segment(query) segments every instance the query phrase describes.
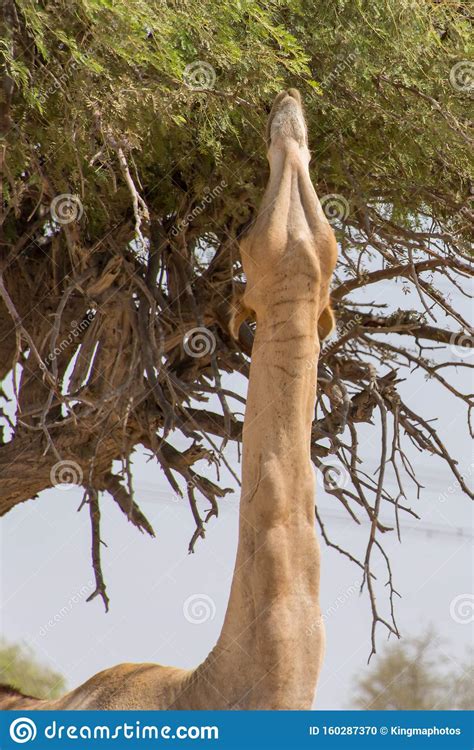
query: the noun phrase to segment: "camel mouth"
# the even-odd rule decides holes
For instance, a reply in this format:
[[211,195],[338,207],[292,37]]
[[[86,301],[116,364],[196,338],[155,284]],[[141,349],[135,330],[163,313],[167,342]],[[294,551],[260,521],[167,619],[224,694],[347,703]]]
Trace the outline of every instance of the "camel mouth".
[[296,140],[300,146],[307,145],[307,130],[305,121],[300,93],[297,89],[291,88],[290,89],[281,91],[275,99],[267,122],[266,137],[267,145],[269,146],[278,139],[285,141],[291,139]]

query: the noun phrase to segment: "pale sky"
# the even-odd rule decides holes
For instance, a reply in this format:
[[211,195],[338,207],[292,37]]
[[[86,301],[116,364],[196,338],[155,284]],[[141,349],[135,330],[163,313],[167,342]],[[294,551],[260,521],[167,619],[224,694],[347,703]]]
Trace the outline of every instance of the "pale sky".
[[[94,588],[90,556],[90,530],[87,510],[76,512],[82,497],[81,489],[43,491],[39,499],[18,506],[0,521],[1,571],[0,633],[9,641],[29,644],[41,660],[63,674],[72,688],[99,670],[124,661],[149,661],[191,668],[205,657],[217,639],[225,611],[237,542],[238,491],[221,501],[219,519],[211,519],[205,540],[197,542],[195,555],[187,555],[187,545],[195,527],[186,500],[175,498],[155,461],[147,462],[142,451],[134,459],[135,495],[156,530],[156,540],[140,534],[124,517],[107,494],[102,500],[102,536],[108,546],[102,552],[104,571],[111,603],[107,615],[99,598],[88,604],[85,599]],[[408,517],[401,545],[393,532],[384,536],[385,547],[391,558],[396,588],[403,597],[396,602],[398,625],[403,636],[419,634],[431,623],[445,640],[444,652],[457,662],[472,641],[472,628],[457,615],[460,602],[469,601],[472,613],[472,503],[455,489],[454,479],[444,464],[426,454],[412,453],[419,478],[426,487],[419,501],[408,483],[408,503],[422,516],[420,522]],[[351,681],[366,665],[370,647],[370,611],[367,594],[357,594],[361,578],[359,569],[322,543],[322,609],[326,614],[327,650],[315,707],[321,709],[351,708]],[[417,373],[399,387],[411,406],[425,416],[439,418],[440,431],[459,460],[459,469],[471,484],[474,464],[463,411],[456,401]],[[331,538],[361,557],[367,540],[368,522],[357,528],[339,508],[336,499],[326,494],[317,482],[317,500]],[[379,432],[364,425],[362,442],[368,472],[376,470],[380,443]],[[381,568],[379,602],[386,613],[385,573]],[[452,374],[458,386],[468,390],[469,377],[461,371]],[[229,446],[226,454],[239,475],[235,446]],[[396,306],[397,298],[393,284],[384,290]],[[379,629],[378,647],[385,645],[386,633]],[[240,388],[235,376],[226,376],[224,381]],[[223,471],[224,484],[235,487],[235,482]],[[197,469],[215,479],[210,469],[200,465]]]

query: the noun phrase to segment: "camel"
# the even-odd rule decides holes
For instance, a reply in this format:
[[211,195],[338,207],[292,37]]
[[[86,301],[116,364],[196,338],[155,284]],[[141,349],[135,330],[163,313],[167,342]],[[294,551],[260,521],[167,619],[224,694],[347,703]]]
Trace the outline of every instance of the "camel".
[[325,639],[319,601],[320,554],[315,531],[314,475],[310,457],[311,426],[315,407],[317,363],[321,340],[331,332],[334,320],[330,305],[329,286],[337,255],[336,241],[310,180],[307,132],[300,96],[294,88],[278,94],[269,117],[267,135],[270,178],[255,222],[240,245],[247,286],[232,324],[234,331],[251,311],[257,323],[252,355],[243,435],[242,478],[237,555],[226,616],[216,646],[197,668],[190,670],[152,664],[120,664],[97,674],[58,700],[36,700],[7,689],[0,691],[0,707],[15,710],[111,709],[311,709],[323,656]]

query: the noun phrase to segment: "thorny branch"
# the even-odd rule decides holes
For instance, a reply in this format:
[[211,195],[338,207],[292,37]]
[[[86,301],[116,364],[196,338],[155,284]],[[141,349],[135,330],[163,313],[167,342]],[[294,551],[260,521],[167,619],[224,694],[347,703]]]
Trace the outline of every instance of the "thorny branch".
[[[222,487],[218,469],[229,464],[223,450],[228,442],[241,442],[245,380],[248,376],[255,321],[243,322],[236,340],[228,333],[236,293],[244,284],[237,243],[254,209],[248,194],[237,195],[243,218],[227,216],[218,194],[203,210],[194,210],[200,196],[187,195],[166,210],[143,188],[133,168],[132,147],[104,130],[98,117],[88,165],[114,174],[114,186],[124,183],[130,210],[122,222],[91,238],[88,223],[52,224],[49,208],[53,194],[43,165],[37,181],[26,182],[20,174],[3,208],[3,223],[13,222],[0,243],[0,370],[2,377],[11,374],[16,386],[16,415],[5,399],[5,435],[0,446],[0,515],[55,484],[54,464],[68,461],[76,468],[77,481],[85,486],[92,531],[92,560],[98,596],[109,606],[102,572],[99,495],[105,492],[102,502],[115,502],[130,523],[153,537],[154,531],[132,493],[131,456],[142,445],[158,463],[175,497],[186,496],[196,527],[189,546],[192,551],[230,489]],[[422,227],[398,224],[381,209],[390,199],[378,193],[365,199],[337,230],[341,253],[331,296],[339,324],[335,335],[322,346],[318,375],[319,385],[310,452],[328,491],[346,518],[367,530],[368,540],[364,559],[331,539],[321,506],[315,511],[324,541],[361,568],[373,615],[372,649],[374,653],[377,623],[398,635],[394,611],[395,588],[389,559],[383,548],[384,534],[403,534],[403,515],[418,517],[413,505],[422,489],[412,456],[425,452],[446,464],[457,487],[472,498],[466,466],[460,466],[428,415],[419,414],[408,384],[421,373],[430,378],[430,388],[443,390],[469,418],[474,400],[449,375],[472,367],[473,336],[458,300],[469,299],[468,283],[473,271],[465,245],[472,229],[472,214],[466,211],[453,229],[453,217],[462,207],[438,194],[438,212],[424,218]],[[369,429],[380,436],[381,454],[377,475],[369,464],[363,437]],[[382,614],[376,600],[380,565],[386,569],[389,590],[388,615]],[[197,328],[207,330],[208,344],[197,355],[185,345],[189,332]],[[125,480],[112,469],[116,460],[123,462]],[[387,306],[401,289],[399,309]],[[3,151],[2,164],[6,175],[8,150]],[[210,481],[210,466],[217,471],[217,481]],[[406,90],[406,96],[420,96],[420,92]]]
[[109,601],[103,576],[101,564],[101,546],[103,543],[100,536],[100,512],[98,492],[94,488],[89,488],[86,493],[83,503],[87,503],[89,507],[91,526],[92,542],[91,546],[92,556],[92,563],[95,577],[96,587],[93,593],[88,597],[87,601],[90,601],[99,595],[102,599],[107,612],[109,608]]

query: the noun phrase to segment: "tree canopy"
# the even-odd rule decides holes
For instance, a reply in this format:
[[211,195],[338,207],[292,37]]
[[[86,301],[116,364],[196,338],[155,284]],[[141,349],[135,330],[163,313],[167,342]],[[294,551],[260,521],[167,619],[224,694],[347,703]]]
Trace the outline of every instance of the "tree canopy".
[[[466,3],[441,0],[288,0],[198,0],[38,0],[2,0],[0,160],[2,179],[0,254],[0,378],[12,377],[15,409],[4,408],[5,428],[0,450],[0,514],[59,482],[72,481],[84,487],[92,525],[92,553],[98,593],[108,602],[100,567],[100,497],[107,491],[131,522],[150,535],[154,533],[133,495],[130,457],[140,444],[154,455],[175,493],[186,493],[196,524],[191,550],[227,490],[202,467],[226,463],[225,445],[241,438],[242,395],[227,386],[226,372],[248,375],[255,321],[244,321],[235,340],[227,327],[244,284],[237,242],[253,220],[266,179],[264,124],[273,97],[283,86],[298,86],[306,104],[314,184],[338,237],[341,253],[332,290],[339,332],[323,349],[319,363],[319,393],[311,446],[314,463],[325,473],[327,488],[358,524],[363,517],[370,526],[364,559],[342,549],[363,571],[375,618],[397,633],[394,617],[378,615],[370,566],[375,552],[385,559],[393,599],[391,569],[379,539],[389,526],[380,519],[381,508],[392,508],[396,530],[401,512],[417,515],[406,500],[404,477],[420,486],[405,447],[408,443],[445,461],[462,491],[470,493],[462,471],[431,423],[399,391],[400,373],[418,368],[430,378],[429,389],[443,388],[468,409],[471,399],[453,384],[452,368],[469,366],[473,332],[453,300],[464,293],[471,268],[472,192],[468,111],[474,66],[468,42],[472,20]],[[367,424],[379,435],[380,470],[368,475],[358,436]],[[380,283],[417,293],[393,311],[380,298]],[[397,493],[388,492],[383,477],[390,464],[398,482]],[[325,541],[339,548],[328,536],[323,518],[317,515]],[[205,403],[217,393],[219,410]],[[115,460],[122,461],[122,473],[112,469]]]

